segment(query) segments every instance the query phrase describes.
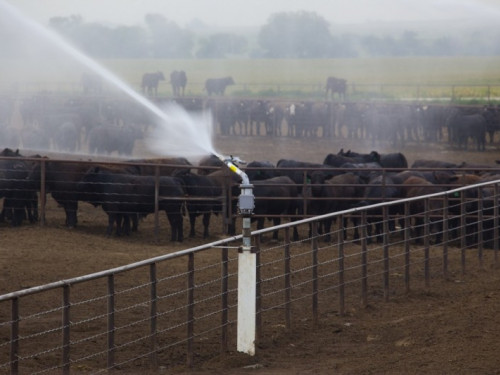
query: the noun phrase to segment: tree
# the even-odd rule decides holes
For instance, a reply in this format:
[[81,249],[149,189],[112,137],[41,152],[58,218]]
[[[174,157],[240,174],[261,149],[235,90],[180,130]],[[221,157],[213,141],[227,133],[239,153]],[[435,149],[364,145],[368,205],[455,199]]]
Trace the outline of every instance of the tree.
[[149,14],[145,16],[145,21],[149,29],[151,50],[152,57],[161,58],[182,58],[191,57],[191,53],[194,44],[192,35],[187,31],[182,29],[175,23],[166,19],[166,18],[159,14]]
[[281,13],[277,13],[272,15],[269,20],[260,30],[258,37],[258,42],[266,57],[275,58],[315,58],[328,57],[328,52],[332,43],[332,37],[329,31],[329,23],[324,19],[315,13],[311,12],[299,11],[301,12]]
[[246,49],[247,45],[247,41],[244,37],[226,33],[221,33],[215,34],[207,38],[201,39],[199,48],[196,53],[196,57],[201,58],[223,58],[230,54],[242,54]]

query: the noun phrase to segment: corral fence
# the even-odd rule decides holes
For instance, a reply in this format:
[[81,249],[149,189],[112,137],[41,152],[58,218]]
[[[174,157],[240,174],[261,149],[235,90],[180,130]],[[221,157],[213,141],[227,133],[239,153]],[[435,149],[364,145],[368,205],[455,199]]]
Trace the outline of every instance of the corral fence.
[[[34,287],[0,296],[0,372],[13,374],[34,373],[103,373],[113,369],[130,370],[153,368],[173,369],[197,364],[234,350],[236,341],[238,264],[237,253],[241,243],[241,235],[105,271]],[[370,303],[386,301],[414,290],[426,290],[452,274],[470,272],[498,262],[499,180],[403,200],[396,200],[299,220],[252,232],[251,237],[257,259],[256,320],[256,343],[270,343],[274,333],[310,323],[313,330],[323,321],[344,315],[349,306],[366,306]],[[329,233],[322,231],[324,221],[331,219],[336,223]],[[273,231],[279,231],[279,241],[268,241]]]
[[[413,83],[364,83],[348,82],[347,87],[346,98],[341,99],[358,100],[375,99],[398,100],[418,100],[455,101],[475,99],[485,101],[497,101],[500,97],[500,85],[490,84],[442,83],[417,84]],[[292,98],[308,96],[314,98],[326,98],[324,81],[309,84],[299,83],[273,83],[269,84],[257,83],[238,83],[227,87],[226,95],[235,97],[246,96]],[[0,82],[0,91],[9,95],[16,93],[25,94],[41,92],[53,92],[71,94],[83,93],[82,87],[79,82],[30,82],[18,83]],[[203,90],[205,82],[189,82],[185,92],[187,96],[206,96]],[[174,97],[169,83],[159,83],[158,95],[164,97]],[[104,87],[103,93],[113,93],[117,91],[114,87]],[[135,82],[130,86],[140,91],[140,82]],[[331,99],[340,100],[338,93]]]

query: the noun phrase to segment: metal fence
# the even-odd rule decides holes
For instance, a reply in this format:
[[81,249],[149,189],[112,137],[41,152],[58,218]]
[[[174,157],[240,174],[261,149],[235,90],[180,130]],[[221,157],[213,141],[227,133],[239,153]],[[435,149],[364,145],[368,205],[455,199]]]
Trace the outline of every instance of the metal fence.
[[[193,365],[234,349],[236,340],[238,267],[236,255],[241,241],[241,235],[106,271],[35,287],[0,296],[0,373],[65,373],[75,372],[102,373],[112,369],[132,370],[161,367],[167,369]],[[257,255],[256,343],[267,341],[280,326],[285,331],[308,320],[316,327],[321,320],[335,319],[331,314],[343,316],[349,306],[365,306],[373,300],[388,301],[392,296],[403,295],[411,289],[429,289],[438,279],[447,278],[451,272],[467,272],[475,266],[482,268],[485,262],[498,263],[499,180],[409,199],[387,202],[310,218],[252,232],[252,242]],[[335,219],[334,229],[327,233],[320,230],[325,219]],[[269,237],[277,229],[279,233],[279,241],[270,241]],[[397,214],[392,209],[396,205],[403,208]]]
[[[366,83],[348,82],[346,98],[332,98],[338,100],[342,99],[355,100],[382,99],[389,100],[455,101],[466,100],[497,101],[500,97],[500,85],[485,84],[447,83],[418,84],[410,83]],[[288,82],[279,84],[247,83],[240,83],[228,86],[225,95],[237,97],[246,96],[293,98],[306,96],[312,98],[325,98],[325,82],[315,82],[308,84]],[[0,92],[11,94],[30,94],[42,92],[50,93],[71,94],[84,93],[80,82],[30,82],[18,83],[0,82]],[[206,96],[204,89],[204,82],[191,82],[186,89],[186,96]],[[169,84],[165,83],[159,86],[158,95],[162,97],[174,97]],[[116,94],[117,88],[105,86],[103,94]],[[140,91],[140,82],[133,82],[131,87]]]

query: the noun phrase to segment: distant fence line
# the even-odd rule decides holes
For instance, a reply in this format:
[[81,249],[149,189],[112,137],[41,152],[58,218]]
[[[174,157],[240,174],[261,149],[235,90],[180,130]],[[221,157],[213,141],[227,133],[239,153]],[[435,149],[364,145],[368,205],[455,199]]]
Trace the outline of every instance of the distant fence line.
[[[481,84],[443,83],[418,84],[408,83],[364,83],[348,82],[346,97],[354,100],[363,99],[379,99],[394,100],[398,99],[413,100],[469,100],[473,99],[493,101],[500,99],[500,85]],[[294,97],[307,95],[317,98],[325,97],[325,82],[307,84],[301,83],[275,83],[271,84],[236,82],[236,84],[227,87],[226,92],[227,96]],[[16,93],[21,94],[43,92],[58,92],[71,94],[84,93],[80,82],[0,82],[0,92],[9,95]],[[204,82],[188,82],[186,89],[186,95],[197,96],[202,95],[207,96],[204,90]],[[168,82],[161,81],[158,90],[158,96],[174,97],[172,89]],[[102,91],[112,93],[119,89],[105,84]],[[133,82],[129,85],[140,93],[141,89],[140,82]],[[337,95],[334,99],[339,100]]]
[[[240,235],[194,248],[98,273],[14,292],[0,296],[0,372],[5,374],[32,373],[68,373],[84,369],[96,373],[104,373],[118,367],[122,370],[154,367],[194,366],[196,358],[211,358],[234,348],[235,343],[237,264],[233,251],[240,246]],[[430,290],[432,280],[447,279],[451,270],[464,274],[484,267],[485,261],[498,264],[499,180],[433,194],[337,212],[251,232],[251,238],[257,254],[256,342],[266,342],[278,328],[265,323],[277,321],[284,331],[308,321],[316,328],[321,320],[331,319],[332,308],[344,317],[348,305],[366,307],[370,301],[387,301],[395,295],[403,295],[413,289]],[[324,219],[335,219],[337,224],[330,232],[317,234]],[[266,242],[264,238],[276,230],[280,230],[282,242]],[[404,212],[394,215],[390,209],[395,205],[404,205]],[[301,234],[301,239],[292,239],[291,232],[295,227]],[[426,210],[415,212],[410,208],[417,203]],[[344,226],[345,220],[357,218],[352,227]],[[213,352],[210,342],[220,343],[218,352]],[[382,230],[375,235],[367,230],[373,226]],[[359,238],[353,237],[353,229],[359,230]],[[373,210],[379,210],[380,214],[371,219]],[[197,254],[205,254],[203,261],[198,261]],[[298,309],[307,304],[310,309]],[[440,201],[439,207],[430,203]]]

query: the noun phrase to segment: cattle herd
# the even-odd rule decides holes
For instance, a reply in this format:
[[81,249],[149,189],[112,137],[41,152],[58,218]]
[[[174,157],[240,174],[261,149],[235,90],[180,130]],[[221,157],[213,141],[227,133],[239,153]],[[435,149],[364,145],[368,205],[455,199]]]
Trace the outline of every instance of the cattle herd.
[[[172,240],[183,241],[182,216],[186,211],[190,219],[190,235],[194,235],[195,217],[203,215],[204,237],[209,236],[210,214],[223,212],[228,221],[227,232],[234,230],[233,221],[236,211],[233,198],[239,195],[238,182],[216,158],[208,157],[197,165],[192,165],[184,158],[139,160],[133,158],[137,141],[147,137],[156,120],[148,110],[125,97],[102,93],[102,82],[94,75],[82,77],[85,88],[82,94],[73,95],[42,92],[30,95],[0,96],[0,146],[6,149],[0,154],[0,196],[3,200],[3,210],[0,219],[14,226],[21,225],[25,219],[34,222],[38,220],[39,199],[48,193],[66,213],[66,226],[73,227],[77,225],[78,202],[83,201],[101,207],[109,217],[106,233],[128,234],[137,228],[140,218],[158,210],[165,211],[171,226]],[[205,86],[208,96],[184,97],[187,79],[184,71],[175,71],[169,76],[176,96],[172,98],[151,97],[160,109],[164,103],[175,101],[189,111],[210,110],[219,137],[268,137],[362,139],[374,149],[385,142],[402,149],[408,142],[419,143],[445,142],[458,149],[473,148],[482,152],[500,129],[500,110],[495,106],[464,106],[412,103],[351,102],[345,100],[346,80],[329,77],[325,89],[333,96],[336,92],[342,100],[309,100],[223,97],[225,86],[235,83],[231,77],[207,80]],[[332,212],[387,199],[403,198],[444,189],[467,177],[467,182],[496,178],[490,173],[472,173],[461,166],[440,162],[409,166],[403,154],[358,153],[341,151],[337,154],[325,155],[324,164],[317,164],[294,160],[256,161],[244,166],[255,188],[256,204],[254,217],[259,228],[263,228],[266,217],[278,223],[282,217],[295,218]],[[93,163],[53,160],[38,154],[50,151],[129,157],[129,164]],[[142,81],[142,90],[154,96],[159,80],[165,79],[162,72],[144,74]],[[414,169],[420,167],[448,169],[438,174]],[[332,223],[325,221],[323,229],[328,232]],[[158,185],[161,200],[155,204]],[[21,155],[18,149],[27,150],[28,155]],[[417,213],[423,207],[412,207]]]
[[[137,230],[141,219],[156,212],[164,212],[170,224],[170,240],[184,241],[183,220],[186,215],[189,219],[189,236],[195,237],[196,217],[203,216],[203,238],[209,238],[211,214],[222,214],[227,220],[226,234],[234,234],[240,178],[229,170],[216,156],[209,155],[193,166],[186,158],[152,159],[133,159],[122,163],[59,160],[33,155],[26,156],[7,148],[0,153],[0,196],[3,200],[3,208],[0,218],[8,226],[20,226],[26,221],[33,223],[39,221],[39,211],[48,193],[65,213],[67,227],[78,226],[78,203],[85,202],[101,208],[108,218],[105,234],[128,235]],[[382,202],[444,191],[455,187],[500,179],[495,165],[456,164],[434,160],[416,160],[410,167],[403,153],[381,154],[375,151],[364,153],[340,150],[337,154],[326,154],[323,163],[283,159],[276,162],[256,160],[242,166],[254,186],[255,208],[252,220],[257,222],[257,229],[264,228],[266,218],[278,225],[283,218],[294,220]],[[432,200],[428,208],[420,200],[410,203],[410,213],[415,216],[414,237],[420,239],[424,210],[443,211],[443,200]],[[494,212],[494,189],[489,187],[468,192],[467,199],[477,198],[481,193],[483,211],[486,218]],[[383,213],[379,207],[368,211],[368,232],[370,240],[381,240],[382,226],[380,219]],[[493,219],[485,219],[482,224],[485,246],[493,246]],[[391,205],[389,213],[393,227],[396,218],[405,214],[405,206]],[[332,219],[324,219],[319,230],[329,242]],[[441,241],[442,220],[434,223],[437,242]],[[477,200],[465,206],[472,215],[477,215]],[[460,217],[460,205],[450,205],[450,215]],[[357,222],[353,217],[354,237],[359,237]],[[451,230],[458,226],[458,221],[452,221]],[[298,239],[299,233],[294,229],[293,238]]]

